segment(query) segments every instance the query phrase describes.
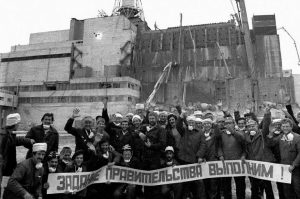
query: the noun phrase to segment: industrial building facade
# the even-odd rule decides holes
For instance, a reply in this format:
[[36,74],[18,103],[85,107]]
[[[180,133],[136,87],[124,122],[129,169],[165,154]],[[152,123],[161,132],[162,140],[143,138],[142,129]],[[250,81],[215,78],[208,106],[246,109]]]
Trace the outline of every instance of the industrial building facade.
[[[109,101],[109,107],[110,113],[116,112],[120,112],[124,113],[132,109],[132,106],[139,100],[141,85],[139,81],[130,77],[121,75],[120,66],[130,64],[132,44],[134,41],[136,33],[136,27],[125,16],[115,16],[104,18],[97,18],[81,20],[71,19],[70,30],[55,31],[39,33],[34,33],[30,35],[29,45],[20,45],[12,47],[11,52],[1,54],[0,77],[0,87],[4,90],[14,92],[18,97],[18,102],[17,111],[21,113],[22,118],[21,129],[26,129],[30,126],[32,122],[39,123],[42,115],[46,112],[53,112],[55,115],[55,124],[58,129],[62,129],[68,117],[72,114],[72,110],[76,107],[80,108],[82,115],[90,115],[94,117],[101,114],[104,98],[107,97]],[[2,110],[7,110],[6,113],[12,111],[10,107],[5,106]]]
[[[75,107],[79,107],[83,115],[90,115],[94,117],[100,114],[103,106],[102,101],[107,96],[109,100],[109,113],[119,112],[124,113],[131,111],[137,102],[144,102],[150,94],[164,67],[170,62],[175,63],[169,75],[169,80],[162,85],[155,98],[157,104],[171,105],[182,104],[191,104],[199,102],[214,103],[221,99],[230,108],[234,108],[238,102],[243,106],[252,101],[251,82],[249,78],[249,71],[243,35],[233,20],[223,23],[178,27],[161,30],[150,30],[145,22],[138,17],[126,17],[122,15],[107,16],[81,20],[71,19],[70,28],[65,30],[37,33],[30,34],[29,45],[12,46],[11,52],[1,54],[0,71],[0,88],[14,93],[18,98],[17,110],[22,116],[21,129],[28,129],[32,122],[38,123],[45,112],[53,112],[55,116],[55,126],[61,130]],[[291,95],[294,101],[293,77],[283,77],[279,38],[277,34],[275,16],[271,16],[254,16],[253,21],[252,40],[256,62],[257,81],[255,83],[259,103],[266,100],[281,103],[286,94]],[[2,106],[2,119],[8,112],[15,111],[10,106]]]

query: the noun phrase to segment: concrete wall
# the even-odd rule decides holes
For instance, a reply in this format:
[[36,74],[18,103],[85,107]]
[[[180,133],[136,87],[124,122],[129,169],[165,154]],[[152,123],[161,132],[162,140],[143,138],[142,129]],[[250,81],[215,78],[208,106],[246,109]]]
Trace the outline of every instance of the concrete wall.
[[295,96],[295,101],[299,106],[300,104],[300,74],[293,74],[294,80]]
[[34,44],[50,42],[59,42],[68,41],[69,39],[69,30],[61,30],[57,31],[51,31],[47,32],[31,33],[30,35],[29,44]]
[[255,53],[256,58],[257,70],[260,77],[281,77],[282,75],[282,62],[280,44],[279,35],[258,35],[260,36],[256,36],[255,46],[256,50],[256,55]]
[[[126,18],[123,16],[112,16],[114,17],[98,18],[86,19],[84,22],[84,29],[83,44],[85,45],[79,48],[83,53],[82,62],[83,66],[87,66],[93,68],[94,74],[98,76],[104,76],[104,65],[120,65],[120,60],[124,59],[124,56],[121,49],[125,46],[127,42],[133,43],[135,38],[136,27]],[[95,33],[102,34],[102,39],[97,40],[95,37]]]
[[1,62],[0,69],[0,82],[19,82],[20,80],[23,82],[36,82],[59,81],[69,81],[70,65],[70,58],[55,58],[53,59],[41,59],[21,61],[7,62]]

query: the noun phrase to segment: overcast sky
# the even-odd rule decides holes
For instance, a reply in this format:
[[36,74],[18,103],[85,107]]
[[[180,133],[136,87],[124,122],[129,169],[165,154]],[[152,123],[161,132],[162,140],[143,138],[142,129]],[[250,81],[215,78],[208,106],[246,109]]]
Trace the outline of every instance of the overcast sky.
[[[0,7],[0,53],[9,52],[12,45],[23,44],[28,44],[30,33],[58,30],[69,29],[70,18],[84,19],[96,17],[99,10],[103,9],[107,14],[111,14],[115,0],[53,0],[11,0],[5,1],[3,0]],[[179,12],[183,13],[183,25],[192,25],[210,23],[226,22],[230,19],[230,15],[234,12],[230,2],[232,0],[143,0],[142,2],[146,20],[151,28],[153,29],[155,21],[160,29],[179,25]],[[300,49],[300,29],[299,25],[300,17],[300,0],[246,0],[246,4],[250,23],[253,15],[268,14],[276,14],[277,24],[278,28],[284,26],[295,39]],[[297,65],[298,60],[295,48],[293,42],[286,33],[281,30],[279,32],[281,45],[281,49],[284,69],[293,69],[293,73],[300,73],[300,66]]]

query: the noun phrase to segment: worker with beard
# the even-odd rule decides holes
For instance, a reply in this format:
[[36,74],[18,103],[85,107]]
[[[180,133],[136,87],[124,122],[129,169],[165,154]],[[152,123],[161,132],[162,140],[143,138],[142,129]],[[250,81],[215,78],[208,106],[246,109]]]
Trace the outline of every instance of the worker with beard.
[[[140,139],[142,139],[144,143],[144,148],[142,156],[143,169],[146,170],[150,170],[159,169],[161,165],[160,159],[162,155],[162,151],[163,151],[166,145],[166,134],[165,129],[161,128],[157,123],[157,116],[154,112],[150,112],[148,115],[149,125],[143,126],[141,130],[141,133],[139,133]],[[146,199],[159,198],[161,197],[161,190],[160,186],[154,186],[152,187],[148,186],[150,187],[145,187],[144,191]]]
[[[50,152],[50,151],[54,151],[58,152],[59,136],[57,130],[53,127],[54,117],[53,113],[46,113],[42,116],[41,120],[42,124],[32,127],[27,133],[25,137],[31,139],[32,139],[37,143],[43,143],[41,142],[47,143],[47,147],[46,156],[47,157]],[[28,153],[27,151],[26,159],[32,157],[32,148],[29,148]]]
[[[219,144],[220,149],[218,151],[218,155],[219,159],[223,161],[226,160],[240,160],[245,161],[246,154],[245,145],[245,133],[235,130],[235,122],[233,118],[231,117],[226,117],[224,123],[225,129],[223,130],[222,131],[220,139],[220,146]],[[246,191],[245,177],[234,177],[234,179],[236,186],[236,193],[237,199],[245,199],[245,189]],[[231,184],[232,179],[231,177],[226,178],[228,177],[222,179],[222,184],[223,194],[225,199],[231,199],[232,197],[232,182]]]
[[87,151],[90,150],[95,151],[95,148],[93,144],[94,140],[94,133],[92,130],[94,121],[92,117],[88,116],[84,117],[81,121],[81,124],[82,128],[75,128],[72,126],[75,119],[81,116],[79,114],[80,110],[76,108],[73,111],[72,117],[68,120],[64,128],[64,130],[75,137],[75,142],[76,146],[75,147],[75,151],[83,150],[84,152],[85,161],[89,159],[90,157],[89,158],[90,153]]
[[[246,129],[248,133],[245,136],[246,143],[247,159],[257,161],[269,162],[274,163],[275,159],[274,155],[271,150],[270,146],[266,145],[266,137],[269,132],[269,127],[271,120],[271,115],[270,108],[266,107],[265,114],[263,120],[263,130],[259,129],[257,122],[253,120],[248,120]],[[257,179],[258,178],[249,177],[251,185],[251,198],[261,198],[263,193],[259,193],[259,190],[266,192],[266,198],[270,199],[274,199],[274,195],[271,182],[269,181]]]
[[168,123],[166,127],[166,134],[167,138],[166,145],[168,146],[172,146],[174,150],[175,158],[177,158],[177,156],[179,149],[179,144],[182,136],[184,132],[183,124],[183,120],[179,115],[179,118],[173,114],[170,114],[167,119],[168,121]]
[[[221,133],[217,125],[214,125],[212,120],[210,119],[206,119],[204,120],[203,121],[203,132],[205,139],[205,143],[207,147],[207,149],[205,155],[205,160],[208,161],[217,161],[219,160],[218,156],[218,152],[220,143],[220,139]],[[219,178],[213,178],[209,179],[204,179],[204,183],[205,187],[206,197],[210,199],[220,199],[220,187],[221,179]]]
[[48,153],[50,154],[46,157],[47,162],[44,165],[44,172],[42,180],[43,187],[42,190],[43,199],[61,199],[63,195],[64,194],[47,194],[47,190],[49,187],[48,179],[48,175],[52,173],[61,173],[64,171],[59,169],[58,167],[59,155],[54,151],[52,152]]
[[[190,116],[187,119],[188,126],[185,130],[181,138],[181,140],[179,146],[178,158],[180,163],[184,165],[189,164],[200,163],[204,162],[205,152],[206,154],[206,148],[205,139],[203,133],[201,133],[196,129],[195,128],[195,118]],[[196,181],[195,181],[183,183],[183,191],[184,197],[186,197],[191,193],[195,199],[206,198],[205,194],[205,190],[203,182],[203,180],[198,180]]]
[[14,171],[10,178],[9,177],[8,183],[3,195],[3,199],[42,199],[42,178],[44,170],[42,162],[44,158],[47,147],[47,143],[37,143],[32,146],[33,155],[32,157],[20,163]]
[[[171,184],[163,185],[162,188],[162,192],[163,198],[168,199],[180,199],[182,194],[182,183],[174,183],[176,184]],[[171,146],[167,146],[165,149],[165,156],[164,161],[162,165],[162,168],[169,167],[171,167],[179,165],[175,158],[174,148]]]
[[283,133],[279,136],[275,137],[274,132],[270,131],[269,135],[267,137],[268,144],[270,144],[273,146],[279,145],[280,155],[280,163],[290,165],[289,167],[289,171],[292,175],[292,180],[291,184],[283,184],[284,193],[285,197],[286,198],[290,199],[291,198],[300,198],[300,186],[299,188],[300,180],[300,135],[297,134],[292,131],[293,126],[293,122],[289,119],[283,119],[282,122],[281,129]]

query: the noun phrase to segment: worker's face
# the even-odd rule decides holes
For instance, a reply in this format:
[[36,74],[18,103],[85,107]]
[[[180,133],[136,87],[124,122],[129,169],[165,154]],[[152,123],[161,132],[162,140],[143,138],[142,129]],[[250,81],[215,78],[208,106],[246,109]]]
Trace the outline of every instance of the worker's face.
[[174,117],[170,117],[169,120],[169,124],[170,122],[171,127],[175,127],[176,125],[176,121]]
[[235,125],[234,121],[231,119],[227,119],[229,120],[225,120],[224,125],[225,128],[229,130],[233,130]]
[[91,118],[85,118],[83,121],[83,128],[89,130],[93,129],[92,128],[93,122]]
[[63,154],[62,159],[68,161],[71,159],[71,152],[67,151]]
[[187,121],[190,131],[191,130],[190,127],[195,128],[195,121],[191,120],[189,121]]
[[83,162],[83,154],[80,154],[76,156],[75,159],[75,163],[77,166],[81,166]]
[[149,123],[151,126],[155,126],[156,124],[156,117],[152,115],[150,116],[149,116],[148,120],[149,118]]
[[123,131],[127,131],[129,127],[129,125],[127,121],[122,121],[121,123],[121,127]]
[[48,161],[48,166],[53,168],[57,168],[58,162],[58,158],[54,158]]
[[239,120],[237,125],[239,125],[237,126],[241,129],[244,129],[246,126],[246,121],[244,120]]
[[128,150],[124,150],[126,151],[123,151],[123,159],[126,160],[130,160],[132,156],[132,151]]
[[52,117],[48,116],[45,116],[42,121],[42,124],[45,125],[51,125],[53,122]]
[[132,122],[135,127],[138,128],[140,126],[141,122],[139,119],[134,119]]
[[37,163],[38,163],[42,162],[45,156],[45,151],[38,151],[36,152],[35,152],[34,156],[33,156]]
[[103,142],[105,143],[102,143],[100,147],[101,147],[101,150],[103,153],[107,153],[109,150],[109,143],[107,142]]
[[117,124],[121,124],[121,122],[122,118],[120,117],[116,117],[115,120],[116,125]]
[[126,117],[130,122],[132,120],[133,116],[131,115],[127,115]]
[[172,161],[174,157],[174,153],[171,151],[166,151],[166,157],[167,161]]
[[200,122],[195,122],[195,126],[197,130],[201,130],[203,126],[204,125]]
[[247,125],[247,130],[248,132],[253,131],[258,132],[258,125],[256,124],[249,124],[251,125]]
[[279,122],[275,123],[273,125],[275,129],[276,130],[280,131],[281,129],[281,123]]
[[281,125],[281,129],[284,134],[287,134],[291,132],[292,130],[292,125],[291,127],[290,123],[284,123]]
[[203,123],[204,130],[206,130],[206,131],[211,129],[212,128],[212,124],[208,122],[204,122],[206,123]]
[[159,117],[159,121],[164,122],[168,121],[167,120],[167,115],[165,114],[160,114]]

